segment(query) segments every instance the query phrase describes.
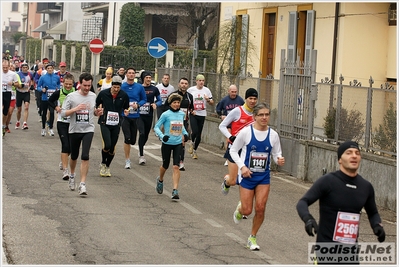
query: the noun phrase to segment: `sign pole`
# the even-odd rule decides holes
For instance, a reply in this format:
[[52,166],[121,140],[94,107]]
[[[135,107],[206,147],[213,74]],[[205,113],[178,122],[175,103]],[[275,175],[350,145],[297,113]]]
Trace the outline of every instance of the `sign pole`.
[[155,63],[155,75],[154,79],[155,77],[155,82],[158,83],[158,73],[157,69],[158,65],[158,58],[156,58]]
[[92,56],[94,57],[94,65],[93,70],[94,68],[93,75],[93,87],[95,91],[96,93],[97,91],[97,87],[96,89],[97,85],[96,78],[97,73],[96,68],[97,70],[97,55],[93,53],[92,52]]

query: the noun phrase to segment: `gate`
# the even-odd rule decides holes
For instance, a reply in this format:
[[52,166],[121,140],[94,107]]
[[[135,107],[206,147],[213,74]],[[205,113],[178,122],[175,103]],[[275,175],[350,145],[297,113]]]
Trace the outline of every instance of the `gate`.
[[290,174],[297,173],[299,154],[303,152],[298,147],[300,140],[311,140],[313,131],[314,109],[317,96],[317,87],[315,80],[317,53],[316,49],[312,51],[312,61],[310,65],[304,64],[298,60],[295,62],[285,61],[285,50],[281,50],[281,60],[279,92],[277,123],[277,131],[280,135],[280,139],[284,140],[285,150],[283,154],[292,154],[286,157],[286,162],[282,169]]

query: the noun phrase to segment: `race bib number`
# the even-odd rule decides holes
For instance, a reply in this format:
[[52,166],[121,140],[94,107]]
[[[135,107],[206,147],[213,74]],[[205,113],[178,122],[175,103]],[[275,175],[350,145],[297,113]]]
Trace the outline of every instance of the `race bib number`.
[[204,110],[205,106],[204,108],[204,102],[203,98],[198,98],[196,99],[195,99],[193,103],[194,105],[194,109],[197,110]]
[[137,110],[133,108],[133,104],[138,102],[129,102],[129,112],[130,114],[134,114],[138,111]]
[[47,89],[46,94],[47,92],[47,96],[48,98],[57,90],[54,89]]
[[119,124],[119,114],[116,112],[108,111],[107,115],[106,124],[107,125],[109,125],[114,126]]
[[149,102],[146,103],[142,106],[140,106],[139,111],[140,114],[144,114],[146,115],[150,113],[150,109],[151,107]]
[[6,92],[7,90],[7,83],[2,83],[2,92]]
[[11,100],[15,100],[16,99],[16,95],[15,91],[12,91],[11,94]]
[[170,134],[174,136],[180,136],[182,133],[183,126],[183,122],[181,121],[171,121],[170,126]]
[[76,112],[76,123],[87,124],[89,123],[89,110],[80,110]]
[[266,170],[267,163],[268,157],[268,153],[264,152],[260,152],[252,151],[250,152],[249,165],[249,169],[253,172],[265,172]]
[[343,212],[338,212],[337,215],[335,227],[334,229],[333,240],[341,243],[354,244],[355,244],[357,239],[359,226],[360,216],[360,214]]

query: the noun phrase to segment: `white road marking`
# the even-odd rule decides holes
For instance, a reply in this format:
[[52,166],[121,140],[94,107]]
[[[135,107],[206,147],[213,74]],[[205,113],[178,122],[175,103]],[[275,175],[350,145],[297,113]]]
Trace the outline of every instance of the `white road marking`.
[[220,228],[224,227],[215,221],[211,219],[205,219],[205,221],[209,223],[211,226],[219,228]]

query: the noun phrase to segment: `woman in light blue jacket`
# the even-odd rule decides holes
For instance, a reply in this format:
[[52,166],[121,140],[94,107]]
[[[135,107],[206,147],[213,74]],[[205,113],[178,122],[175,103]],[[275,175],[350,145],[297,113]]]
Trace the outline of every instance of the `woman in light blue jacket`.
[[[171,154],[173,151],[173,173],[172,177],[173,181],[172,200],[177,202],[180,198],[178,192],[178,186],[180,178],[180,172],[179,168],[180,160],[180,156],[182,148],[182,143],[188,141],[188,133],[184,126],[185,113],[179,109],[183,97],[176,93],[172,93],[168,98],[168,102],[170,106],[169,110],[165,111],[158,120],[154,127],[156,134],[161,138],[162,142],[161,151],[163,162],[160,168],[160,174],[157,178],[157,182],[156,189],[159,194],[163,194],[163,181],[164,175],[169,166]],[[163,126],[164,132],[161,131],[161,126]]]

